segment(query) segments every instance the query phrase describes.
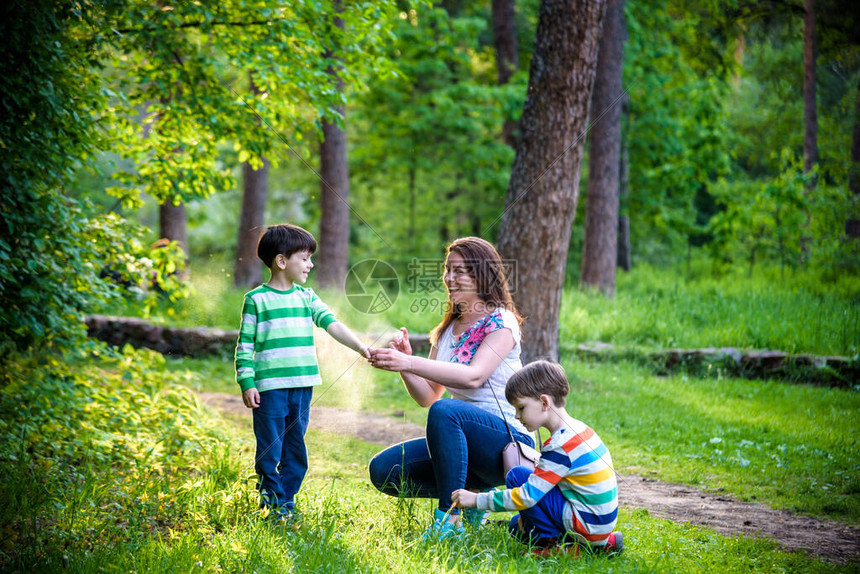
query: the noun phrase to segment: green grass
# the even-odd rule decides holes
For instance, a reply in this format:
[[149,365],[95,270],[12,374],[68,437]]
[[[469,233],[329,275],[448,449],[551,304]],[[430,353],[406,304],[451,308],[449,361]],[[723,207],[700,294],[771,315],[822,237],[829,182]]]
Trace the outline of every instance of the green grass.
[[[686,348],[732,346],[744,349],[774,349],[792,353],[834,354],[852,356],[860,353],[860,280],[848,276],[835,283],[824,283],[810,273],[780,277],[778,270],[759,270],[752,279],[742,274],[715,278],[705,269],[690,275],[679,269],[657,269],[641,266],[628,273],[619,273],[616,296],[612,299],[581,292],[574,286],[566,286],[562,298],[560,336],[562,348],[571,348],[586,341],[601,341],[650,348]],[[188,298],[171,305],[162,300],[150,318],[169,324],[181,326],[206,326],[228,329],[238,329],[243,291],[231,286],[231,264],[217,259],[192,262],[191,294]],[[343,321],[354,330],[369,335],[368,343],[380,343],[397,328],[404,325],[413,333],[428,333],[441,318],[444,293],[412,293],[405,277],[401,277],[401,290],[392,307],[383,313],[369,314],[357,311],[343,294],[322,292],[321,296]],[[114,314],[140,315],[133,303],[106,311]],[[312,274],[309,286],[315,286]]]
[[[860,443],[860,395],[856,391],[787,384],[775,381],[725,378],[718,375],[701,379],[680,374],[668,377],[654,376],[647,368],[631,363],[587,363],[570,356],[562,361],[573,383],[567,411],[594,427],[609,447],[618,470],[729,493],[738,498],[809,515],[834,518],[854,524],[860,523]],[[324,367],[324,383],[315,389],[314,404],[390,414],[401,411],[409,421],[424,424],[427,412],[411,401],[397,375],[373,370],[360,362],[337,371]],[[237,393],[231,364],[223,361],[188,359],[168,363],[173,369],[186,370],[188,383],[198,389]]]
[[855,525],[860,523],[860,443],[860,395],[856,391],[787,384],[778,382],[711,377],[700,379],[685,376],[657,377],[635,363],[592,364],[570,359],[563,362],[573,382],[567,411],[593,426],[609,447],[617,470],[727,492],[740,499],[810,515],[838,519]]
[[[298,501],[306,516],[302,528],[294,532],[268,523],[258,509],[253,474],[253,440],[246,425],[200,405],[182,384],[210,374],[177,373],[152,354],[129,353],[120,358],[88,362],[19,363],[1,379],[0,470],[6,478],[0,485],[0,570],[12,572],[47,571],[100,572],[104,571],[395,572],[538,572],[581,571],[662,572],[831,571],[840,569],[803,555],[783,553],[772,540],[721,536],[705,529],[658,519],[643,511],[621,510],[619,527],[625,532],[626,552],[620,557],[533,559],[503,531],[491,527],[469,532],[461,542],[426,545],[418,537],[430,520],[432,501],[391,498],[374,491],[367,478],[367,461],[381,447],[339,435],[309,431],[310,471]],[[629,469],[675,473],[673,449],[712,454],[710,438],[719,427],[725,442],[734,442],[734,407],[755,407],[759,399],[775,406],[767,421],[775,440],[802,439],[826,446],[857,430],[850,420],[842,430],[818,431],[823,411],[857,410],[846,395],[813,388],[777,401],[779,393],[764,384],[720,381],[657,380],[637,372],[637,367],[592,365],[590,371],[577,367],[575,414],[592,423],[608,443],[618,464]],[[804,407],[814,424],[807,434],[794,435],[788,420]],[[708,465],[726,468],[725,474],[747,482],[729,461],[716,457]],[[723,474],[699,473],[702,485],[717,484]],[[785,461],[794,466],[802,453],[787,450]],[[688,429],[694,417],[702,427],[692,440]],[[690,405],[707,398],[696,415]],[[751,467],[765,461],[750,454]],[[837,452],[833,466],[846,464]],[[744,424],[752,424],[752,415],[743,415]],[[679,473],[690,469],[682,461]],[[636,401],[653,397],[637,407]]]
[[860,353],[860,280],[848,278],[837,284],[822,284],[810,276],[780,278],[777,271],[761,272],[752,278],[731,275],[716,279],[706,275],[687,278],[677,270],[658,270],[640,267],[627,274],[619,273],[615,299],[608,299],[593,293],[583,293],[574,288],[565,288],[562,298],[560,336],[562,346],[569,348],[586,341],[600,341],[651,348],[735,347],[743,349],[773,349],[787,352],[854,356]]

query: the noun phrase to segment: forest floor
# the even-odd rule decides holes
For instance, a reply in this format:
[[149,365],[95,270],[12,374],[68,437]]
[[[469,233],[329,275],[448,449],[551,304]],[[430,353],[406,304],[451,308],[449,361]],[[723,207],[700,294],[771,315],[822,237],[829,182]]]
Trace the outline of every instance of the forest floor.
[[[732,537],[739,534],[770,538],[776,541],[787,551],[805,551],[811,555],[833,562],[847,563],[860,561],[860,529],[842,523],[803,516],[735,500],[727,494],[703,491],[687,485],[668,483],[646,477],[630,474],[619,474],[619,501],[622,506],[646,509],[652,516],[704,526],[722,535]],[[327,432],[349,435],[365,441],[386,446],[405,440],[424,436],[424,427],[411,423],[399,421],[393,417],[329,407],[311,407],[310,427]],[[251,416],[240,396],[222,393],[200,392],[203,403],[234,415]]]

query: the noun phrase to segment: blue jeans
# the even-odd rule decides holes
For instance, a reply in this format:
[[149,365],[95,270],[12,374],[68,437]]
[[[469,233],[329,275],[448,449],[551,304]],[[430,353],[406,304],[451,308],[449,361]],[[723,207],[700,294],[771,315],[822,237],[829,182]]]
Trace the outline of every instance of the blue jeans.
[[256,439],[255,472],[261,477],[257,486],[261,496],[261,506],[294,508],[294,496],[299,490],[308,468],[308,461],[304,438],[309,423],[309,412],[312,395],[312,387],[268,390],[260,393],[260,406],[253,410],[253,426]]
[[[451,494],[455,489],[485,490],[503,484],[505,480],[500,451],[511,441],[504,420],[469,403],[454,399],[440,399],[430,407],[426,429],[426,438],[410,440],[387,448],[372,459],[369,466],[370,479],[376,488],[385,494],[411,496],[422,498],[439,498],[439,510],[448,511],[452,503]],[[531,437],[513,429],[515,439],[531,445],[535,444]]]
[[[516,538],[525,544],[534,543],[544,538],[561,538],[566,532],[563,516],[566,501],[560,489],[556,486],[543,496],[539,502],[533,507],[523,510],[512,518],[509,525],[509,531]],[[526,483],[533,471],[525,467],[519,466],[513,468],[508,472],[505,482],[508,489],[519,487]],[[518,529],[518,518],[522,518],[524,533]]]

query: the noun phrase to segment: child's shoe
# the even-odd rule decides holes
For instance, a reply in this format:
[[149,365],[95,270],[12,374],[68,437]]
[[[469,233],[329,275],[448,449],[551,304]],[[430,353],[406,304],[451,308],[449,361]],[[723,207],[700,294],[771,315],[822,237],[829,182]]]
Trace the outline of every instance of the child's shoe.
[[528,552],[531,556],[538,557],[544,557],[569,556],[575,558],[579,558],[580,548],[578,544],[559,544],[555,538],[538,540],[535,544]]
[[422,535],[422,540],[441,540],[452,537],[460,537],[464,532],[464,528],[460,522],[450,520],[457,517],[438,509],[434,509],[434,521]]
[[276,509],[272,512],[270,516],[277,525],[295,530],[296,530],[300,527],[301,519],[301,513],[294,507],[288,507],[284,506]]
[[617,531],[611,533],[607,540],[607,544],[602,547],[603,552],[610,554],[617,554],[622,552],[624,547],[623,538],[622,533]]

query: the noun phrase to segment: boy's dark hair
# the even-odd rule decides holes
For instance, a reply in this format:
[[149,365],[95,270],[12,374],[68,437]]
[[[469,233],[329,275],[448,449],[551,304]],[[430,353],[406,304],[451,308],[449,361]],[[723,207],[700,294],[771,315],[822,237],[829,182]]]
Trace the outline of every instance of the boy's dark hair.
[[271,268],[277,255],[282,254],[289,259],[295,252],[306,251],[312,254],[316,251],[317,243],[312,234],[301,227],[290,224],[279,224],[268,227],[259,240],[257,250],[257,255],[267,267]]
[[555,407],[563,407],[570,388],[565,372],[560,365],[544,360],[538,360],[526,365],[520,370],[514,373],[508,381],[505,390],[505,396],[509,403],[519,398],[531,398],[538,399],[542,395],[547,395],[551,397]]

